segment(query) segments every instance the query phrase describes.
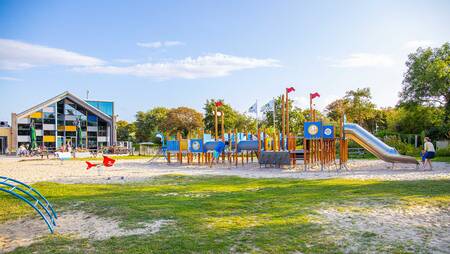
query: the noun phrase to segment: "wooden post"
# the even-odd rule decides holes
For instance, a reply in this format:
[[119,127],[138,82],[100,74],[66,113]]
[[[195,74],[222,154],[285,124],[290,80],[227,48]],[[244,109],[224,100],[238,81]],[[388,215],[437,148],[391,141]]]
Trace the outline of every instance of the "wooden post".
[[[221,111],[221,129],[222,141],[225,145],[225,137],[224,120],[224,113],[225,112]],[[225,149],[222,153],[222,163],[226,162],[225,161]]]
[[[286,114],[285,112],[286,118],[285,120],[286,124],[286,128],[285,130],[286,136],[289,136],[290,131],[289,128],[289,105],[288,92],[286,88],[286,101],[285,106]],[[286,149],[285,144],[283,139],[283,148],[281,149],[285,150]]]
[[235,151],[234,155],[235,159],[235,165],[237,168],[238,162],[238,141],[237,132],[235,128],[234,130],[235,146]]
[[281,141],[282,145],[284,143],[286,131],[285,127],[286,125],[285,108],[285,98],[284,94],[282,95],[281,104],[282,121]]
[[177,132],[177,138],[179,142],[179,153],[178,157],[179,155],[179,161],[181,165],[182,163],[182,154],[181,139],[181,133],[179,132]]
[[268,149],[268,141],[266,135],[266,130],[265,128],[263,133],[264,139],[264,151],[267,151]]
[[215,126],[215,139],[213,140],[217,141],[218,139],[218,120],[217,111],[217,107],[216,105],[214,110]]

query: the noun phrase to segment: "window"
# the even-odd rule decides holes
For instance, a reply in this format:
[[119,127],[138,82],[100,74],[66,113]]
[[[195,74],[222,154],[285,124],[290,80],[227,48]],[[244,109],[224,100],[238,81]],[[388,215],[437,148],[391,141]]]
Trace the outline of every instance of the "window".
[[44,124],[54,124],[55,123],[55,119],[44,119]]
[[98,136],[107,136],[107,127],[105,126],[98,126]]
[[68,131],[66,131],[66,137],[75,137],[76,136],[76,132]]
[[55,135],[55,131],[51,130],[44,130],[44,136],[54,136]]
[[98,125],[97,120],[98,122],[97,116],[93,115],[89,115],[87,116],[88,126],[96,126]]

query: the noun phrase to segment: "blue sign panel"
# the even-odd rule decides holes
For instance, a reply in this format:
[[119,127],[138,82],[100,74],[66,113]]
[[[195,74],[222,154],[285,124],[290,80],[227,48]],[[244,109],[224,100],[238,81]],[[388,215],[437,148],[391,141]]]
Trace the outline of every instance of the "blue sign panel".
[[320,122],[305,122],[304,125],[304,135],[306,139],[318,139],[322,137],[322,123]]
[[168,141],[167,142],[167,150],[170,151],[177,151],[178,153],[179,149],[179,141],[175,140],[170,140]]
[[198,153],[203,152],[203,146],[202,139],[191,139],[190,142],[190,151],[194,153]]
[[323,131],[323,138],[326,139],[330,139],[334,138],[334,126],[330,125],[323,125],[322,129]]

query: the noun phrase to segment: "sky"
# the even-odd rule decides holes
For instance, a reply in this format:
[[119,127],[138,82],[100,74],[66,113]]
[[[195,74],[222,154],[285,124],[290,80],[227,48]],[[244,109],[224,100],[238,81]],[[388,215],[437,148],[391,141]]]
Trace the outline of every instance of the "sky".
[[420,47],[436,47],[450,40],[450,1],[260,1],[256,0],[216,1],[99,1],[10,1],[0,0],[0,120],[10,121],[11,112],[21,112],[64,91],[69,91],[85,99],[89,90],[89,99],[114,100],[116,113],[120,119],[132,121],[137,111],[146,111],[157,106],[172,107],[187,106],[201,111],[206,99],[222,99],[243,113],[257,100],[260,106],[282,93],[286,87],[295,87],[296,91],[290,95],[298,107],[308,107],[309,93],[318,92],[322,96],[315,101],[317,108],[322,109],[330,102],[344,95],[346,91],[370,86],[374,102],[380,107],[394,106],[397,102],[408,54]]

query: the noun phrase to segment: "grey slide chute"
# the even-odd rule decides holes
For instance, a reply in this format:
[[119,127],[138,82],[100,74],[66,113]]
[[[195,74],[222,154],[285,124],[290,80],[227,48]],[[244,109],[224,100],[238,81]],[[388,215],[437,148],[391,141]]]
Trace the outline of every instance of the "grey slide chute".
[[344,123],[344,132],[346,137],[353,140],[375,156],[384,161],[392,163],[399,163],[418,164],[418,161],[413,157],[402,155],[394,148],[389,146],[376,137],[372,134],[357,124],[351,123]]

